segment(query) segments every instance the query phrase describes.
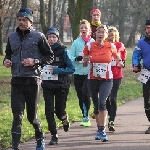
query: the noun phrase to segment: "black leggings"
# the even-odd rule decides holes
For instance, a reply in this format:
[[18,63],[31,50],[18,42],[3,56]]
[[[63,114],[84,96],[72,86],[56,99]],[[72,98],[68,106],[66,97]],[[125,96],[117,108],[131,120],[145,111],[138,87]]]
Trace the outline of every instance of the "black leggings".
[[74,80],[75,90],[76,90],[79,101],[79,105],[82,112],[83,117],[88,117],[89,113],[90,105],[91,104],[89,91],[88,86],[88,82],[87,75],[80,75],[74,74]]
[[150,81],[149,79],[145,85],[143,82],[143,90],[144,104],[145,112],[149,122],[150,122]]
[[109,120],[110,121],[114,121],[116,116],[117,106],[117,95],[119,88],[119,87],[121,83],[121,78],[117,79],[114,79],[113,82],[113,86],[111,90],[111,92],[108,98],[107,97],[106,105],[109,117],[110,117]]
[[37,117],[37,109],[39,101],[40,87],[40,85],[32,84],[26,85],[16,84],[12,84],[11,89],[11,105],[13,116],[12,130],[11,128],[12,135],[13,145],[16,145],[17,148],[18,144],[18,143],[20,140],[22,132],[22,121],[24,113],[25,105],[26,103],[27,117],[27,118],[30,123],[34,127],[35,131],[35,135],[36,139],[38,139],[42,137],[43,135],[41,127],[41,123]]
[[53,135],[57,134],[55,118],[54,116],[56,113],[56,117],[57,116],[59,120],[64,121],[62,120],[67,119],[67,115],[65,110],[66,108],[66,104],[68,92],[68,88],[64,89],[60,88],[51,89],[43,87],[43,94],[45,102],[45,113],[48,124],[48,128],[51,133],[51,135]]

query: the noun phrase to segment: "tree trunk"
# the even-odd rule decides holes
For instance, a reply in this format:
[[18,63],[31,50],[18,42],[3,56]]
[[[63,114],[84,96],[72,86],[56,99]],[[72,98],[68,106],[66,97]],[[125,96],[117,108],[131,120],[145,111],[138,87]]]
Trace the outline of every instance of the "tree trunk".
[[3,28],[2,21],[2,17],[0,17],[0,55],[3,55]]
[[45,15],[46,17],[45,12],[45,5],[43,0],[40,0],[40,21],[42,29],[44,34],[46,34],[47,30],[46,21]]
[[53,0],[49,0],[48,7],[49,8],[47,12],[48,12],[48,16],[47,14],[48,18],[48,22],[47,25],[48,27],[52,27],[53,25],[53,13],[54,1]]
[[119,0],[119,19],[118,23],[119,27],[119,31],[120,41],[124,43],[124,28],[125,14],[125,2],[121,0]]
[[92,1],[90,0],[81,0],[83,1],[79,0],[75,1],[76,0],[69,0],[68,3],[68,13],[71,25],[72,31],[73,40],[77,38],[79,34],[79,24],[81,19],[85,19],[90,20],[90,13],[92,5]]
[[135,43],[134,44],[135,40],[135,33],[137,29],[139,21],[139,20],[141,13],[142,12],[138,12],[134,15],[132,16],[134,16],[133,23],[134,26],[132,27],[129,38],[127,42],[126,47],[132,47]]
[[30,1],[28,0],[22,0],[22,8],[26,8],[30,6],[29,5]]
[[[0,55],[3,55],[3,26],[2,17],[0,17]],[[2,9],[2,0],[0,0],[0,9]]]

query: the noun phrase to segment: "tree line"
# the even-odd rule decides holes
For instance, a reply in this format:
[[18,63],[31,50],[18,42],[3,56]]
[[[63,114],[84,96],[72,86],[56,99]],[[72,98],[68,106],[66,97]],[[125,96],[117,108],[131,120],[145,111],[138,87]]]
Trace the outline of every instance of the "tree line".
[[125,43],[126,47],[131,47],[135,45],[135,35],[140,35],[140,37],[144,36],[145,32],[144,26],[145,20],[149,19],[150,9],[150,0],[125,0],[127,1],[119,0],[62,0],[7,0],[0,0],[0,55],[3,55],[4,50],[3,47],[3,42],[7,42],[7,37],[9,33],[15,30],[16,26],[16,13],[20,7],[29,7],[33,9],[34,13],[34,25],[36,28],[46,34],[47,29],[52,26],[59,28],[60,32],[60,38],[63,42],[64,29],[64,25],[68,16],[69,20],[68,27],[70,29],[71,37],[70,42],[77,38],[79,34],[79,21],[82,19],[86,19],[89,21],[91,21],[90,13],[92,8],[98,8],[101,10],[102,14],[101,22],[109,26],[116,26],[120,33],[120,41]]

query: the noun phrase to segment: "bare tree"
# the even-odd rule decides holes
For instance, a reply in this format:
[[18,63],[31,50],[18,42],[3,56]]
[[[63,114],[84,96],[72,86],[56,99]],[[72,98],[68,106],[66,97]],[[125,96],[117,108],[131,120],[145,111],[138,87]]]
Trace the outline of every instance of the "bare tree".
[[20,0],[10,0],[12,1],[6,0],[0,0],[0,15],[1,13],[0,20],[0,55],[3,55],[3,30],[4,24],[6,20],[8,17],[12,17],[18,9],[18,8],[20,5]]
[[71,24],[72,32],[73,39],[76,39],[78,37],[79,33],[79,23],[81,19],[85,19],[90,20],[90,12],[92,7],[93,1],[91,0],[69,0],[68,3],[68,13]]

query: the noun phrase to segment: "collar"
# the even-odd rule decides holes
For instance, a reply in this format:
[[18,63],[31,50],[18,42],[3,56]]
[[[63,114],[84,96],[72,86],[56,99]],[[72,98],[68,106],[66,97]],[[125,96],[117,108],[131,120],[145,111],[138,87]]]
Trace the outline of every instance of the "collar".
[[[16,28],[16,32],[20,34],[20,35],[25,35],[31,32],[32,29],[33,31],[33,27],[31,25],[31,27],[23,32],[22,33],[22,29],[21,31],[19,27]],[[25,34],[23,34],[23,33],[24,33]]]
[[101,24],[101,21],[96,22],[92,21],[91,24],[97,27]]

